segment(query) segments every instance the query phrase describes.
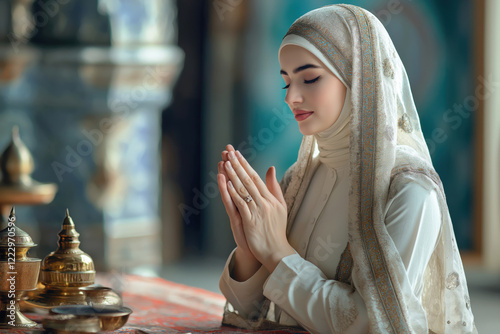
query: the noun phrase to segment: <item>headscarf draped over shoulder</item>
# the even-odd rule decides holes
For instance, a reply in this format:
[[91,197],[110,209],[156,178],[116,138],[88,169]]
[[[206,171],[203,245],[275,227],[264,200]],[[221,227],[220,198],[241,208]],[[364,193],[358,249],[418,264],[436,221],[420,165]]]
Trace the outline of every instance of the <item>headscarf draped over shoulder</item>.
[[[365,302],[369,317],[371,333],[477,333],[473,320],[466,280],[441,182],[433,167],[429,152],[422,133],[419,119],[404,66],[384,26],[373,14],[357,6],[340,4],[322,7],[304,14],[293,23],[283,38],[292,35],[301,37],[316,47],[351,91],[352,114],[350,124],[350,167],[351,190],[349,196],[349,242],[352,259],[351,278],[353,285]],[[437,244],[423,276],[423,289],[421,301],[417,300],[407,277],[405,267],[384,223],[386,205],[391,195],[408,182],[416,182],[428,189],[434,189],[438,194],[442,215],[441,229]],[[292,224],[312,176],[311,169],[315,147],[314,135],[305,135],[301,143],[297,160],[286,172],[280,183],[284,194],[288,209],[288,224]]]

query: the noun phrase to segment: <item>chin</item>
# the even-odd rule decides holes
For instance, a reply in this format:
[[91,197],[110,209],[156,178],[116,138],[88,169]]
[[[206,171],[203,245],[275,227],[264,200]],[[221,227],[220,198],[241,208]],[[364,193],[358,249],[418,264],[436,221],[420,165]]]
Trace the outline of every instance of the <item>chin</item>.
[[313,127],[309,126],[299,126],[299,130],[304,136],[309,135],[313,135],[321,131]]
[[299,128],[300,134],[301,132],[304,136],[308,136],[313,135],[319,132],[320,131],[316,131],[309,129],[311,128],[303,128],[305,129]]

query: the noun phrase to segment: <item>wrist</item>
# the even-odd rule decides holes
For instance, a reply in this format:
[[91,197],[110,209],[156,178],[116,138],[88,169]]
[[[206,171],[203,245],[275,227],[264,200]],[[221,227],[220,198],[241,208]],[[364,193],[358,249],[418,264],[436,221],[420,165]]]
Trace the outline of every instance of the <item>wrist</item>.
[[241,282],[245,281],[255,274],[258,271],[262,264],[258,261],[252,253],[246,252],[241,249],[242,248],[237,247],[234,256],[234,266],[232,271],[231,276],[234,280]]
[[292,247],[288,244],[277,252],[273,252],[263,264],[264,264],[270,273],[272,273],[281,261],[284,258],[290,255],[296,254],[296,252],[293,247]]
[[250,250],[245,250],[241,249],[243,248],[237,247],[234,254],[235,258],[236,261],[240,260],[243,263],[248,263],[253,264],[251,263],[259,262]]

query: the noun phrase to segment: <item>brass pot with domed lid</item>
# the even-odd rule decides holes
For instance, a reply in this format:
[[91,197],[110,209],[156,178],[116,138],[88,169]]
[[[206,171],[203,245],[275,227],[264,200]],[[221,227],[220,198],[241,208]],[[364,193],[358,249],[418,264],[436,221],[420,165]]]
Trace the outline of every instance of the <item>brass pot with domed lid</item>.
[[62,305],[87,304],[86,299],[86,294],[81,288],[94,284],[96,272],[92,258],[80,249],[79,233],[75,230],[75,224],[66,209],[66,216],[63,222],[61,231],[59,233],[58,249],[45,257],[41,265],[39,281],[42,287],[35,293],[31,293],[25,303],[30,306],[42,308],[50,308]]
[[29,328],[37,325],[20,312],[19,304],[23,294],[29,291],[36,290],[41,259],[35,258],[31,258],[27,256],[28,250],[36,245],[27,233],[15,225],[16,218],[14,208],[12,208],[8,221],[7,227],[0,232],[0,299],[1,303],[0,314],[0,328]]

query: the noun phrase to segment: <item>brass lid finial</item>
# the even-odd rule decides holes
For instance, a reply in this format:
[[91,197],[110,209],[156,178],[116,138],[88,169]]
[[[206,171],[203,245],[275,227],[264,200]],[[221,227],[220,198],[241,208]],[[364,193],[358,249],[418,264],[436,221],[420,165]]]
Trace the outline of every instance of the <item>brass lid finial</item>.
[[66,215],[63,222],[61,231],[58,233],[59,237],[59,248],[61,249],[78,248],[80,242],[78,238],[80,234],[76,231],[75,225],[69,213],[69,209],[66,209]]
[[0,167],[2,175],[2,184],[14,184],[28,186],[32,184],[31,175],[34,169],[34,162],[31,154],[21,139],[19,133],[19,128],[15,125],[12,130],[12,134],[11,141],[0,157]]
[[69,210],[67,207],[66,212],[65,218],[63,222],[63,226],[66,225],[68,225],[75,226],[75,225],[70,215],[69,214]]

